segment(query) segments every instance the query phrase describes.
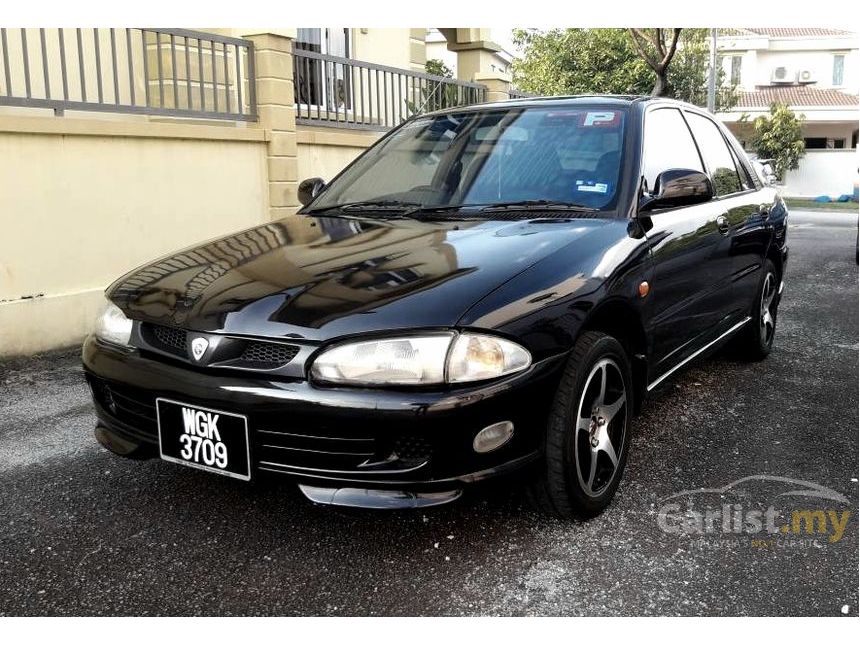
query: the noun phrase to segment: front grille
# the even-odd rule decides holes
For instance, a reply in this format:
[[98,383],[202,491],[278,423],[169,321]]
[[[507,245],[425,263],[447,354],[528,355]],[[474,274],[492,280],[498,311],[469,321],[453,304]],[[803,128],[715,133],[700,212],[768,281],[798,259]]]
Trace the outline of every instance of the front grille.
[[376,441],[371,437],[345,437],[323,436],[290,432],[285,432],[259,429],[257,432],[259,461],[289,467],[331,470],[355,470],[365,463],[372,462],[376,451]]
[[423,438],[415,435],[401,435],[395,439],[393,446],[393,450],[401,460],[408,461],[424,461],[430,458],[431,452],[430,444]]
[[345,436],[345,432],[330,431],[324,425],[306,428],[289,429],[290,431],[263,429],[257,429],[257,456],[261,467],[271,466],[302,471],[344,471],[357,473],[368,473],[407,469],[419,466],[431,459],[431,447],[425,440],[407,435],[380,435],[367,428],[363,434]]
[[164,350],[179,356],[186,356],[187,352],[186,348],[187,332],[181,329],[159,325],[150,325],[152,336],[155,345]]
[[287,364],[296,356],[299,350],[298,346],[280,343],[257,341],[246,341],[244,350],[235,364],[249,367],[274,368]]
[[[296,345],[274,341],[263,341],[225,336],[217,346],[209,352],[204,362],[199,366],[269,370],[278,369],[286,365],[298,355],[300,347]],[[187,344],[189,331],[178,328],[144,322],[141,326],[141,336],[153,348],[187,360],[189,359]]]

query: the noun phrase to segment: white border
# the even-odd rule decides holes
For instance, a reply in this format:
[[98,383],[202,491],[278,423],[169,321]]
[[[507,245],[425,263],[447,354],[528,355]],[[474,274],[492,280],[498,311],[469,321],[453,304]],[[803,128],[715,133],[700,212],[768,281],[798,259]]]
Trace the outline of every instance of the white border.
[[[162,460],[206,471],[244,481],[250,481],[251,475],[250,447],[248,421],[245,415],[204,407],[191,403],[183,402],[162,397],[156,397],[156,406],[158,429],[159,453]],[[162,443],[161,426],[159,402],[163,402],[204,411],[217,413],[230,417],[242,418],[244,424],[248,475],[244,476],[239,474],[188,461],[165,455],[162,449]]]

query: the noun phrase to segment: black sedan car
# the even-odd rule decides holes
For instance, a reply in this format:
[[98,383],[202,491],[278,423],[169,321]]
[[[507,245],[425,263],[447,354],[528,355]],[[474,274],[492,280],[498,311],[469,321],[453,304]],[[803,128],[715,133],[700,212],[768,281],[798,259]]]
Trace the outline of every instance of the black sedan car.
[[631,420],[647,393],[690,362],[731,339],[742,356],[762,360],[772,347],[786,259],[786,207],[773,188],[762,185],[737,141],[706,112],[689,104],[644,97],[577,96],[478,105],[414,117],[392,131],[329,183],[308,179],[300,185],[301,213],[172,254],[127,274],[108,288],[106,308],[83,348],[83,362],[98,413],[97,438],[107,449],[129,458],[154,457],[244,481],[269,471],[293,478],[307,497],[318,503],[371,507],[417,507],[452,501],[470,484],[506,474],[523,479],[542,508],[561,516],[591,516],[609,505],[621,479],[630,446]]

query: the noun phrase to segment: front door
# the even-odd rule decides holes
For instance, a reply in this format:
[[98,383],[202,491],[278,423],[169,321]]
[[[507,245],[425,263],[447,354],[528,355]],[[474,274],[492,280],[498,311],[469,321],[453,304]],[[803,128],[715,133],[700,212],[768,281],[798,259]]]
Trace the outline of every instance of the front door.
[[[725,209],[718,199],[697,205],[649,212],[651,227],[646,234],[651,244],[652,277],[647,305],[648,336],[652,339],[650,369],[650,380],[667,372],[708,342],[723,324],[727,302],[731,297],[731,265],[726,241]],[[648,189],[653,191],[658,174],[669,169],[680,168],[704,171],[701,157],[681,112],[675,108],[660,108],[647,112],[645,121],[642,171]]]

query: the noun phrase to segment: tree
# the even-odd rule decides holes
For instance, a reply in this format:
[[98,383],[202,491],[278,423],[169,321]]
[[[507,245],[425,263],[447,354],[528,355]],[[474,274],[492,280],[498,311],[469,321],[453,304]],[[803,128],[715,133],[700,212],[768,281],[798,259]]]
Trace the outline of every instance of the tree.
[[[545,95],[602,93],[627,94],[651,94],[655,84],[655,73],[637,51],[630,33],[624,29],[557,29],[544,32],[532,29],[514,31],[514,40],[524,51],[524,57],[514,63],[515,84],[526,92]],[[683,29],[665,79],[664,95],[702,106],[706,105],[709,50],[708,29]],[[726,88],[717,94],[717,110],[726,110],[734,105],[736,98],[733,88]],[[724,83],[725,75],[719,67],[717,73],[718,88]]]
[[428,59],[425,64],[425,70],[428,74],[448,78],[453,78],[453,71],[440,59]]
[[[458,89],[456,85],[437,80],[428,80],[426,84],[420,89],[418,101],[406,100],[407,112],[411,115],[451,107],[458,105]],[[425,64],[425,71],[429,74],[434,76],[448,79],[453,78],[453,71],[440,59],[428,59]]]
[[526,92],[547,95],[590,93],[643,94],[651,84],[647,64],[638,57],[626,32],[621,29],[556,29],[544,32],[532,29],[524,30],[513,30],[514,42],[525,49],[525,56],[514,63],[515,84]]
[[651,94],[653,96],[666,96],[668,91],[668,78],[669,66],[676,52],[681,32],[681,28],[672,28],[671,35],[667,37],[666,30],[659,28],[646,30],[631,28],[629,34],[636,50],[657,76]]
[[[804,115],[797,115],[786,105],[775,103],[770,106],[769,116],[762,115],[753,120],[753,134],[751,145],[760,159],[773,159],[772,165],[777,179],[781,181],[788,170],[798,169],[799,161],[805,153],[805,146],[801,126]],[[741,122],[748,121],[748,115],[744,114],[741,118]]]

